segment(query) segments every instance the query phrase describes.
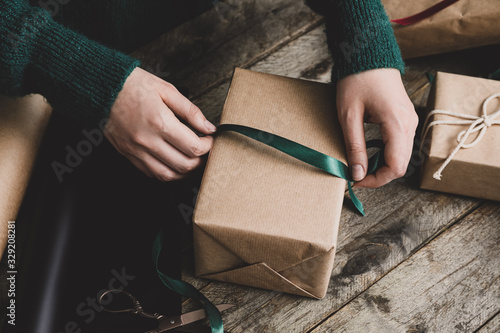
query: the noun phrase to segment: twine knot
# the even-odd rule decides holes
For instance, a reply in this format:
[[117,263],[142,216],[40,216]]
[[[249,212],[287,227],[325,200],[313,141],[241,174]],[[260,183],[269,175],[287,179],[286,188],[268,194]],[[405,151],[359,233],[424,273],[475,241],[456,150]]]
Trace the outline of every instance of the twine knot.
[[483,115],[482,118],[483,118],[483,122],[487,127],[491,127],[492,125],[492,123],[489,116],[485,115]]
[[[420,153],[423,147],[423,142],[432,126],[441,125],[470,125],[469,128],[460,132],[457,137],[458,144],[443,163],[437,171],[433,174],[433,178],[440,180],[442,179],[442,173],[445,168],[454,157],[459,150],[463,148],[466,149],[474,146],[481,141],[487,129],[494,125],[500,125],[500,120],[495,119],[500,116],[500,109],[490,114],[487,113],[487,107],[491,100],[495,98],[500,98],[500,93],[495,93],[487,98],[482,104],[482,116],[473,116],[456,112],[444,110],[433,110],[428,114],[423,126],[424,130],[421,142]],[[428,123],[430,118],[436,114],[444,115],[452,117],[458,118],[461,120],[438,120]],[[479,132],[474,140],[470,143],[466,143],[470,135],[477,132]]]

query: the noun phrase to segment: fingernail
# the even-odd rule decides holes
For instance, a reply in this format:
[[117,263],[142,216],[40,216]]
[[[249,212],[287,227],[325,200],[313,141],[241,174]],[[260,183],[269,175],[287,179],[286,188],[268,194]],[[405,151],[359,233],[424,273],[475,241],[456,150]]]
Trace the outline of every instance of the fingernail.
[[216,126],[211,123],[210,121],[206,120],[205,121],[205,125],[207,129],[211,132],[215,132],[216,130]]
[[364,169],[362,165],[356,164],[351,167],[351,171],[352,175],[354,181],[361,181],[364,177]]

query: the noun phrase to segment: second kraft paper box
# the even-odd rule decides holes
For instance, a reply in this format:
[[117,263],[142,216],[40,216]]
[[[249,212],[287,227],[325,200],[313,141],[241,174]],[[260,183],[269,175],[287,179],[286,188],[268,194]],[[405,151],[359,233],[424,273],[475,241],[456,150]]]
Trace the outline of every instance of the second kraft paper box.
[[[393,24],[394,32],[404,58],[410,58],[459,50],[500,43],[500,0],[461,0],[453,4],[428,18],[410,25]],[[420,0],[416,1],[400,0],[382,0],[390,19],[399,19],[416,14],[437,4],[442,0]]]
[[[499,116],[491,120],[491,126],[484,128],[482,135],[480,131],[472,132],[465,142],[470,143],[477,139],[477,143],[471,147],[459,149],[441,172],[441,177],[434,178],[447,159],[458,145],[462,133],[472,126],[472,122],[479,120],[476,129],[483,125],[483,106],[489,118],[500,110],[500,81],[441,72],[437,72],[429,98],[428,105],[429,111],[436,110],[442,110],[465,115],[473,119],[450,116],[443,114],[434,114],[429,120],[434,122],[445,121],[469,121],[465,124],[440,124],[429,129],[427,137],[422,139],[425,144],[424,152],[426,156],[421,172],[421,188],[444,192],[500,201],[500,131]],[[424,131],[433,122],[427,122]]]
[[[210,153],[197,200],[193,218],[195,261],[195,273],[200,277],[316,298],[325,297],[333,265],[340,217],[344,196],[346,181],[328,174],[259,142],[234,132],[223,132],[216,137],[213,148]],[[244,70],[236,68],[221,117],[221,124],[229,123],[249,126],[282,136],[346,162],[342,135],[335,110],[334,93],[330,85]]]

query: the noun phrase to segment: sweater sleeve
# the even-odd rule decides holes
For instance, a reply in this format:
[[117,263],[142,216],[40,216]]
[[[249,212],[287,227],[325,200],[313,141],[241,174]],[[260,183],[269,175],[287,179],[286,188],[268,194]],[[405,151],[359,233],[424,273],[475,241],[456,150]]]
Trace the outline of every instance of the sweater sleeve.
[[33,93],[38,93],[45,97],[54,110],[78,121],[83,125],[95,127],[108,116],[111,107],[129,74],[139,65],[139,61],[126,55],[99,44],[60,25],[53,20],[46,10],[30,6],[26,0],[0,0],[0,93],[12,96],[22,96]]
[[348,75],[376,68],[395,68],[404,74],[404,63],[389,20],[380,0],[305,0],[311,8],[326,18],[326,29],[328,46],[334,61],[334,67],[332,71],[332,82],[335,82]]

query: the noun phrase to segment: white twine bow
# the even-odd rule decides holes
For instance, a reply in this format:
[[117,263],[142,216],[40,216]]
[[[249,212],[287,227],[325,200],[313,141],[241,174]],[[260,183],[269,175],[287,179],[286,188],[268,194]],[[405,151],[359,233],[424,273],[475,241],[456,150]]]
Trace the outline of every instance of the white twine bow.
[[[443,171],[459,150],[463,148],[465,149],[473,147],[479,142],[480,142],[488,128],[494,125],[500,125],[500,120],[494,120],[500,116],[500,109],[488,115],[487,110],[487,106],[492,99],[500,97],[500,93],[495,93],[487,98],[483,103],[482,110],[482,116],[473,116],[445,110],[432,110],[427,116],[423,127],[425,130],[422,139],[422,143],[420,147],[420,151],[422,150],[423,142],[432,126],[439,125],[471,125],[468,129],[460,132],[457,137],[458,144],[436,172],[432,175],[434,179],[441,180]],[[441,120],[433,121],[428,124],[429,118],[436,114],[440,114],[463,119],[465,120]],[[470,135],[479,131],[479,133],[475,139],[471,143],[466,143]]]

